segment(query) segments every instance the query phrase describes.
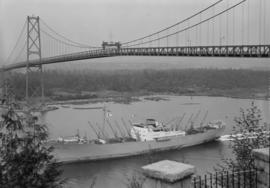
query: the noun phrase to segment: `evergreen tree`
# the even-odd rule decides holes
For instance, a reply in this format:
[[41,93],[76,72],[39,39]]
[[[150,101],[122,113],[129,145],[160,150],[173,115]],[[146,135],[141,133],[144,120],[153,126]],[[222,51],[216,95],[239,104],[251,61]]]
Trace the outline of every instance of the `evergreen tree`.
[[234,159],[224,159],[224,165],[222,170],[233,170],[231,169],[239,170],[250,169],[255,168],[254,159],[252,155],[252,150],[262,148],[269,147],[270,141],[269,133],[266,128],[270,125],[266,123],[262,123],[261,111],[252,101],[251,107],[245,110],[243,109],[240,110],[240,116],[234,119],[235,125],[233,128],[233,133],[231,137],[232,138],[230,146],[234,155]]
[[48,131],[46,125],[39,125],[36,118],[29,113],[23,118],[21,117],[10,108],[7,113],[2,116],[2,120],[0,124],[0,188],[55,188],[62,187],[63,182],[60,178],[61,173],[58,169],[58,166],[54,159],[53,155],[51,153],[53,148],[45,144],[48,137]]

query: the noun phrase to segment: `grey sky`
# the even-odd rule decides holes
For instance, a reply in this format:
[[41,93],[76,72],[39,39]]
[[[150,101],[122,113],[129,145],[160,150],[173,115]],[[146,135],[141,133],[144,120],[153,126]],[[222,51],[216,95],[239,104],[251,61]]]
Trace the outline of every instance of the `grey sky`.
[[[96,45],[100,46],[103,40],[107,41],[111,38],[116,41],[127,41],[153,32],[176,22],[188,16],[218,0],[0,0],[0,60],[4,61],[14,45],[25,20],[28,15],[40,16],[44,20],[54,29],[65,36],[75,41],[92,45]],[[250,0],[253,13],[259,10],[252,7],[258,7],[257,5],[260,0]],[[261,0],[268,3],[266,8],[270,13],[270,3],[265,0]],[[229,0],[230,5],[241,0]],[[257,24],[255,17],[250,23]],[[269,28],[269,24],[265,27]]]

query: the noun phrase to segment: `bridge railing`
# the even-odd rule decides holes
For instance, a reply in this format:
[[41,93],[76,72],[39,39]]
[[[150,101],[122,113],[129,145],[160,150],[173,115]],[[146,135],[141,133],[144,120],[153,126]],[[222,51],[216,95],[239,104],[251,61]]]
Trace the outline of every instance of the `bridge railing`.
[[161,56],[212,56],[235,57],[270,57],[270,45],[242,45],[236,46],[238,45],[234,46],[200,46],[178,47],[156,47],[134,48],[124,48],[120,49],[119,54],[120,55],[138,55]]

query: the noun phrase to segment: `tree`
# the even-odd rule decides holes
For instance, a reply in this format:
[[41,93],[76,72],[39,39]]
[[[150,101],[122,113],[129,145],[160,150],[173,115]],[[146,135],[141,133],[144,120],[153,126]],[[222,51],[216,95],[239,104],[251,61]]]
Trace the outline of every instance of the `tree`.
[[[218,168],[215,168],[216,172],[216,184],[223,187],[227,187],[233,185],[238,185],[241,187],[254,187],[256,183],[256,174],[254,170],[256,167],[254,162],[254,158],[252,154],[252,150],[267,147],[269,147],[270,141],[269,132],[267,132],[267,124],[262,122],[261,110],[252,102],[250,108],[245,109],[240,109],[240,116],[234,118],[235,124],[232,131],[230,147],[232,150],[233,158],[223,159],[223,164],[218,164]],[[244,177],[250,177],[245,179]]]
[[60,178],[61,171],[58,170],[58,166],[54,159],[53,155],[51,153],[53,149],[52,147],[46,145],[46,141],[48,137],[48,131],[46,126],[37,124],[37,119],[29,113],[23,118],[21,117],[10,108],[7,113],[2,116],[2,121],[0,124],[0,188],[21,188],[25,187],[30,188],[56,188],[61,187],[64,182]]
[[269,132],[267,132],[267,123],[262,123],[261,111],[252,101],[251,107],[245,110],[243,109],[240,110],[240,116],[234,119],[235,125],[233,128],[233,133],[231,137],[232,138],[230,146],[234,155],[234,159],[224,159],[223,169],[230,170],[234,169],[235,170],[251,169],[255,168],[254,159],[252,155],[252,150],[260,148],[269,147],[270,141]]

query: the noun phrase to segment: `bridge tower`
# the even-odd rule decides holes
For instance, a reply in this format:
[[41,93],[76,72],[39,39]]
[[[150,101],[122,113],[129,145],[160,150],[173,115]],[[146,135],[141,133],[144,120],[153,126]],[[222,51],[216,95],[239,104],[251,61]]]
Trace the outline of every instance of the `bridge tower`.
[[[31,59],[35,59],[37,58],[41,61],[41,47],[40,26],[40,21],[38,15],[37,17],[33,16],[28,16],[27,19],[27,54],[26,75],[26,100],[27,104],[28,104],[32,103],[35,98],[41,97],[41,102],[43,105],[44,101],[44,85],[43,72],[42,65],[41,63],[37,65],[33,66],[32,64],[30,67]],[[39,83],[35,83],[33,78],[38,79]]]

